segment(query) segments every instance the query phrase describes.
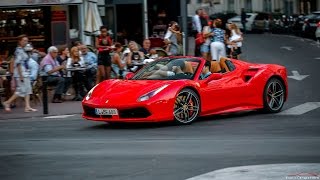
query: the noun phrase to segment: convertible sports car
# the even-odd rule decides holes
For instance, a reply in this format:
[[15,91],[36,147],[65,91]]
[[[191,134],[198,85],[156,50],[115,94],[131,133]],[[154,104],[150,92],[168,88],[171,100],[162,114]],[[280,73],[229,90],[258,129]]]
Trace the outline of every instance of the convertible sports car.
[[82,102],[83,108],[83,118],[96,121],[117,122],[149,122],[172,121],[182,124],[189,124],[201,116],[205,116],[238,111],[259,109],[273,113],[279,112],[282,108],[287,98],[288,90],[286,68],[280,65],[268,64],[254,64],[232,59],[225,58],[221,58],[219,62],[211,62],[211,67],[207,65],[212,74],[206,78],[202,75],[206,62],[204,59],[193,57],[168,57],[149,63],[136,73],[128,73],[125,80],[113,79],[102,82],[90,90]]

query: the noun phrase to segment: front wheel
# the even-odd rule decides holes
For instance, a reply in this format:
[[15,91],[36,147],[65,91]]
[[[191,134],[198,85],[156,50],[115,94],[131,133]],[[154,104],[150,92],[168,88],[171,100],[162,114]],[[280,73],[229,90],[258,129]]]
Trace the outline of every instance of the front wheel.
[[285,98],[285,86],[279,79],[273,78],[269,80],[265,87],[263,98],[264,102],[264,111],[270,113],[275,113],[279,112],[282,108],[284,104]]
[[199,97],[193,90],[189,89],[182,89],[184,90],[180,91],[176,98],[173,115],[174,115],[175,122],[177,122],[179,124],[189,124],[195,120],[198,116],[200,111],[200,101]]

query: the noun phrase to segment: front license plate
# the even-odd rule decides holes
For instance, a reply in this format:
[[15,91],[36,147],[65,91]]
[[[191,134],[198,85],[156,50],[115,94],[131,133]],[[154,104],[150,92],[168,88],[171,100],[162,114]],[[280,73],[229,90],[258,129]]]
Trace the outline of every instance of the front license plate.
[[105,108],[95,108],[95,114],[98,115],[118,115],[118,111],[117,109]]

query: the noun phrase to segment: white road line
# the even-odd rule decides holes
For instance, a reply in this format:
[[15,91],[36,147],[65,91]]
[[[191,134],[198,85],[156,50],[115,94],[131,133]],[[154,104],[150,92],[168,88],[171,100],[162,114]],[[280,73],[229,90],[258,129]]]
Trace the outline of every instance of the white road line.
[[288,76],[288,78],[294,79],[300,81],[304,79],[310,75],[299,75],[301,74],[297,71],[292,71],[293,76]]
[[307,163],[303,164],[298,163],[296,164],[272,164],[260,165],[244,166],[227,168],[214,171],[204,174],[187,179],[188,180],[261,180],[259,179],[268,180],[303,179],[312,179],[312,178],[316,179],[320,178],[320,163]]
[[306,103],[290,108],[279,113],[277,114],[280,115],[301,115],[313,110],[314,110],[320,107],[320,102],[306,102]]
[[43,117],[46,119],[58,119],[72,117],[76,115],[74,114],[72,115],[63,115],[51,116]]
[[319,60],[320,60],[320,57],[315,57],[317,58],[313,58]]

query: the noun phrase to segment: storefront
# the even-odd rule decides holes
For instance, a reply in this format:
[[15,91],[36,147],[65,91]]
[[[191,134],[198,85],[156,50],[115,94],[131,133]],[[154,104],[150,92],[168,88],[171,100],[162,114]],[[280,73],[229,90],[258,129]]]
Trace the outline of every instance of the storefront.
[[[178,21],[180,14],[180,7],[179,0],[147,0],[147,18],[144,17],[144,0],[107,0],[104,2],[100,1],[99,7],[100,13],[102,17],[103,24],[107,25],[114,33],[114,38],[118,41],[122,43],[126,43],[127,41],[134,40],[141,44],[144,37],[148,36],[152,36],[154,34],[163,35],[163,29],[165,32],[167,25],[170,21]],[[148,28],[147,35],[145,29],[145,22],[147,20]]]
[[81,27],[79,17],[81,3],[82,5],[82,0],[18,0],[14,1],[8,0],[0,0],[0,55],[9,55],[13,52],[17,42],[17,36],[24,34],[28,35],[29,39],[35,47],[45,51],[45,49],[52,45],[62,45],[69,44],[74,40],[79,40],[79,30]]

